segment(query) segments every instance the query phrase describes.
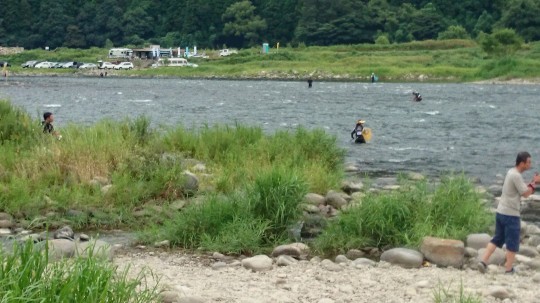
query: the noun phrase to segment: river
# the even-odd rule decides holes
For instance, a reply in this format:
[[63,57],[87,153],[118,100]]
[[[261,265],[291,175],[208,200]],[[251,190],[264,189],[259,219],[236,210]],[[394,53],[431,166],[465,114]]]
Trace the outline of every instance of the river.
[[[307,82],[275,81],[244,81],[83,77],[14,77],[0,83],[0,99],[7,99],[36,116],[51,110],[55,115],[55,128],[60,130],[69,123],[91,124],[103,118],[121,119],[143,115],[149,117],[154,125],[169,125],[182,124],[188,127],[197,127],[205,125],[238,123],[259,126],[269,133],[281,129],[293,129],[299,126],[324,129],[337,137],[338,144],[346,150],[346,160],[357,164],[363,172],[372,175],[393,175],[399,172],[415,171],[431,176],[438,176],[446,172],[464,172],[487,185],[491,184],[497,174],[503,174],[513,165],[518,151],[527,150],[533,155],[533,169],[524,175],[527,181],[535,170],[540,170],[540,126],[537,112],[540,93],[540,85],[447,84],[417,83],[314,82],[312,88],[308,88]],[[359,145],[350,143],[350,133],[359,118],[366,120],[366,127],[373,129],[373,138],[369,144]],[[423,102],[413,102],[411,96],[413,89],[423,94]]]

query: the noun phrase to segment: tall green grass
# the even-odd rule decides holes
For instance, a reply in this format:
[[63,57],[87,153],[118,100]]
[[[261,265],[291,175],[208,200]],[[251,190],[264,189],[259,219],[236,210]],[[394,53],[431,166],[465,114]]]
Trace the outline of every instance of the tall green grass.
[[[291,131],[279,131],[274,134],[265,134],[261,128],[240,125],[224,126],[216,125],[190,129],[181,126],[159,130],[145,117],[120,121],[103,120],[91,126],[70,125],[59,130],[64,138],[59,141],[48,134],[43,134],[38,121],[32,121],[27,114],[11,106],[10,102],[1,102],[0,108],[4,130],[2,137],[6,138],[0,146],[0,209],[15,215],[17,219],[32,219],[49,212],[56,212],[60,220],[68,210],[80,210],[88,214],[76,220],[76,227],[138,225],[132,214],[134,209],[143,209],[148,205],[166,205],[170,202],[184,198],[188,193],[184,192],[184,170],[192,168],[192,158],[207,165],[207,175],[200,178],[200,193],[213,192],[231,194],[241,191],[274,168],[279,167],[303,180],[310,191],[323,193],[339,184],[343,174],[342,166],[343,150],[337,147],[336,139],[320,130],[299,129]],[[113,187],[106,193],[91,182],[96,177],[109,179]],[[147,221],[162,221],[158,214],[154,214]]]
[[442,179],[441,183],[436,186],[423,182],[405,184],[405,189],[391,193],[379,194],[369,194],[362,199],[362,203],[343,212],[340,217],[330,223],[327,229],[314,242],[315,250],[324,254],[333,254],[342,253],[352,248],[360,248],[368,246],[385,247],[408,246],[417,248],[423,237],[430,236],[457,239],[464,239],[470,232],[486,230],[493,220],[493,216],[489,213],[472,184],[464,175],[451,175]]
[[127,270],[121,271],[105,261],[91,256],[87,258],[80,258],[49,263],[48,254],[35,250],[31,241],[25,244],[15,245],[11,254],[0,250],[0,302],[4,303],[49,302],[60,302],[95,303],[99,302],[116,303],[139,303],[154,302],[157,298],[157,289],[144,283],[146,278],[141,274],[134,279],[129,279]]
[[192,204],[162,226],[158,226],[142,235],[145,241],[170,240],[173,245],[192,249],[196,248],[227,253],[250,254],[263,251],[288,239],[288,229],[299,220],[302,213],[299,207],[307,190],[306,184],[292,171],[281,167],[277,167],[267,172],[260,174],[251,185],[247,185],[242,191],[223,196],[213,195],[208,197],[199,203]]

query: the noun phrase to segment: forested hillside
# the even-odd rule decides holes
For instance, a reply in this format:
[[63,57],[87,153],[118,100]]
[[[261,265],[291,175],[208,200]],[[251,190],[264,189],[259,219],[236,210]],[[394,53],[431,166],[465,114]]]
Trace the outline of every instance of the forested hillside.
[[3,0],[0,5],[0,46],[22,46],[26,48],[61,47],[78,48],[124,46],[142,46],[149,43],[158,44],[166,47],[191,46],[218,48],[224,46],[245,47],[267,42],[273,46],[291,44],[321,45],[402,42],[442,38],[473,38],[481,32],[489,33],[495,28],[512,28],[527,41],[540,40],[540,0],[413,0],[409,1],[385,0],[194,0]]

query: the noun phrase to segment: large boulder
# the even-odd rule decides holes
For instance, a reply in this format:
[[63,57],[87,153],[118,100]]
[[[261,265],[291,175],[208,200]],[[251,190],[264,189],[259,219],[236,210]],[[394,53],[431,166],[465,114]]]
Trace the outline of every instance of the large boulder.
[[188,171],[184,171],[183,173],[184,183],[182,189],[185,195],[192,195],[196,193],[198,191],[199,187],[199,181],[196,175]]
[[343,181],[341,185],[341,190],[349,195],[355,192],[358,192],[362,190],[363,188],[363,184],[362,182],[344,181]]
[[297,258],[299,258],[308,254],[309,252],[309,247],[306,245],[302,243],[293,243],[291,244],[287,244],[278,246],[274,249],[272,253],[272,257],[277,257],[282,255],[286,255],[291,256]]
[[74,238],[74,233],[71,227],[69,226],[64,226],[56,231],[53,238],[56,239],[64,239],[73,240]]
[[462,268],[464,261],[465,247],[463,242],[458,240],[446,239],[431,237],[424,237],[420,250],[426,259],[431,262],[440,266],[451,266],[457,268]]
[[422,254],[415,250],[404,248],[393,248],[382,253],[380,258],[382,262],[383,261],[406,268],[417,268],[421,267],[424,258]]
[[54,239],[52,240],[40,242],[36,244],[35,248],[42,251],[45,251],[45,246],[48,245],[48,254],[49,260],[54,261],[66,258],[70,258],[74,256],[76,251],[76,247],[75,242],[68,239]]

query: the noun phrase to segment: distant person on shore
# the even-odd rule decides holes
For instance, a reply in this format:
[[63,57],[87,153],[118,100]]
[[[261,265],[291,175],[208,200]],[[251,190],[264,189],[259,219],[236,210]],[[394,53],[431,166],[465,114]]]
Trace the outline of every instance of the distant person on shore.
[[52,124],[54,121],[54,117],[52,113],[50,112],[45,112],[43,115],[43,117],[44,121],[42,121],[43,129],[43,133],[47,133],[51,134],[57,138],[59,141],[62,137],[58,132],[54,130],[54,128]]
[[516,254],[519,250],[521,222],[520,221],[520,213],[521,197],[527,197],[534,193],[536,184],[540,182],[540,177],[537,172],[529,184],[525,184],[522,177],[522,173],[531,168],[531,155],[527,152],[521,152],[517,155],[515,167],[508,170],[503,185],[501,197],[496,212],[496,220],[495,235],[487,245],[485,252],[478,265],[478,270],[482,273],[486,272],[489,259],[497,247],[501,248],[506,243],[506,253],[505,272],[513,275],[514,271],[513,265]]
[[413,97],[413,101],[419,102],[422,101],[422,97],[419,92],[413,91],[412,93]]
[[356,141],[353,142],[357,143],[366,143],[365,139],[363,135],[364,126],[365,121],[360,119],[361,120],[358,120],[355,126],[355,127],[351,133],[351,138]]
[[2,68],[2,70],[3,76],[7,79],[8,74],[7,65],[9,63],[5,62],[4,61]]
[[313,81],[310,77],[307,81],[308,83],[308,88],[311,88],[312,86]]
[[370,78],[372,83],[374,83],[376,80],[376,75],[374,73],[373,71]]

